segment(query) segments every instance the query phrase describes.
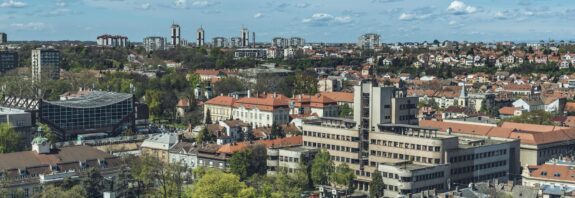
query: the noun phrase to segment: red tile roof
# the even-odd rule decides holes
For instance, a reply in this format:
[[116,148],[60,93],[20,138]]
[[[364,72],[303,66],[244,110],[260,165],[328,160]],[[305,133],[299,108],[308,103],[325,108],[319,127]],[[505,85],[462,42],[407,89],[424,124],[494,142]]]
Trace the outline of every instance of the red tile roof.
[[517,109],[518,110],[520,109],[516,107],[503,107],[499,109],[499,113],[502,115],[514,115],[514,113]]
[[352,103],[354,102],[353,97],[354,99],[353,93],[343,92],[321,92],[321,94],[326,96],[338,102],[343,102]]
[[565,165],[549,164],[541,164],[543,165],[533,166],[529,166],[528,168],[530,172],[530,176],[533,177],[544,179],[558,180],[567,181],[571,181],[571,182],[575,181],[575,169],[574,169],[570,166]]
[[285,147],[302,145],[303,144],[303,140],[302,136],[291,136],[293,137],[277,138],[279,139],[269,140],[259,140],[252,144],[250,142],[244,141],[246,142],[242,142],[227,144],[222,146],[218,149],[218,153],[228,154],[232,154],[242,150],[246,148],[251,145],[262,144],[267,148],[278,148]]
[[205,102],[205,104],[213,105],[228,106],[232,106],[236,100],[235,98],[228,96],[218,96],[216,97],[211,99]]

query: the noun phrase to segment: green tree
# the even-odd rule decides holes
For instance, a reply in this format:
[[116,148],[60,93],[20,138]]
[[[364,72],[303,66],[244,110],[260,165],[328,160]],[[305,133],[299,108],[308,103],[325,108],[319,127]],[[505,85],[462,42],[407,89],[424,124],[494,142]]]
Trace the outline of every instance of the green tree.
[[212,124],[211,112],[210,109],[207,109],[205,117],[205,124]]
[[353,185],[353,181],[356,177],[352,169],[345,163],[340,163],[335,169],[330,176],[330,181],[338,186],[347,187],[347,190],[350,191],[354,189],[352,185]]
[[196,138],[196,143],[198,144],[202,144],[208,142],[214,141],[215,137],[214,139],[213,133],[212,135],[208,130],[206,125],[202,130],[200,130]]
[[294,93],[297,94],[302,94],[313,95],[317,93],[318,92],[317,85],[318,81],[316,77],[312,75],[307,74],[300,72],[299,72],[295,75],[294,86]]
[[43,138],[44,137],[48,139],[49,143],[53,144],[54,143],[58,140],[58,138],[55,133],[53,133],[51,129],[48,125],[40,123],[38,125],[42,131]]
[[245,82],[236,77],[226,77],[214,84],[213,89],[215,94],[218,95],[227,95],[233,92],[244,91],[246,91],[247,87],[247,82]]
[[87,175],[82,181],[81,183],[83,188],[85,189],[87,194],[89,198],[97,198],[102,197],[102,190],[104,189],[103,182],[103,178],[99,171],[96,169],[92,168],[88,170]]
[[554,125],[556,124],[552,121],[553,115],[553,114],[546,112],[542,110],[537,110],[533,111],[524,113],[520,116],[515,116],[513,117],[500,120],[500,123],[507,122],[526,123],[530,124],[547,125]]
[[241,181],[245,180],[255,174],[263,175],[266,174],[267,167],[266,163],[267,155],[266,148],[262,145],[254,145],[232,155],[230,159],[230,169],[232,173],[240,177]]
[[329,184],[329,178],[332,173],[333,173],[334,169],[334,165],[333,161],[331,161],[329,153],[326,149],[322,149],[315,157],[312,163],[311,171],[311,175],[313,183],[316,185],[325,185]]
[[249,194],[248,190],[244,190],[248,187],[242,182],[241,182],[239,177],[233,174],[224,173],[216,170],[210,170],[205,173],[195,184],[192,191],[192,197],[203,197],[207,198],[228,197],[239,197],[241,191],[242,196]]
[[384,186],[383,179],[381,174],[382,173],[377,170],[376,170],[371,174],[372,176],[372,181],[370,184],[369,190],[370,192],[370,198],[378,198],[383,197],[384,193]]
[[248,175],[249,169],[249,163],[250,154],[249,150],[243,150],[241,151],[236,153],[231,156],[229,160],[230,169],[231,173],[235,174],[235,175],[239,176],[240,179],[243,180],[247,179],[250,175]]
[[340,106],[339,111],[339,116],[342,117],[352,117],[353,115],[353,109],[347,104],[343,104],[345,105]]
[[35,197],[40,198],[87,198],[89,197],[86,190],[84,189],[82,185],[76,185],[70,188],[69,189],[60,187],[53,185],[48,185],[43,187],[42,192],[36,195]]
[[18,151],[20,150],[20,141],[21,141],[20,137],[14,129],[9,123],[3,123],[1,124],[0,125],[0,153],[8,153]]

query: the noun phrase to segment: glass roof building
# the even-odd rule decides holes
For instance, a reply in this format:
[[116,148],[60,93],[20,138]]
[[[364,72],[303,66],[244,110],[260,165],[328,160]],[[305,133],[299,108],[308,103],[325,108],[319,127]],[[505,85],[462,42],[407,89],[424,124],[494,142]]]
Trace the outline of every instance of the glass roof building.
[[79,134],[100,133],[107,133],[111,136],[119,135],[123,131],[128,128],[134,128],[134,123],[135,119],[134,110],[135,106],[134,101],[134,97],[132,94],[108,92],[96,91],[92,91],[87,94],[67,100],[55,101],[49,101],[41,100],[39,107],[39,118],[42,123],[48,124],[53,131],[63,140],[70,140]]

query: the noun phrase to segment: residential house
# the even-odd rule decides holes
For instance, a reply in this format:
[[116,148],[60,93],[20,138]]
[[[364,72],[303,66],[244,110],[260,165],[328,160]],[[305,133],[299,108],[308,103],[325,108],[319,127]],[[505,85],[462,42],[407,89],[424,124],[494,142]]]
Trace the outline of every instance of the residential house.
[[525,111],[528,112],[539,110],[545,110],[545,105],[543,101],[539,98],[535,98],[527,99],[522,98],[513,102],[513,106],[520,109]]
[[169,150],[175,145],[179,142],[177,134],[173,133],[161,133],[159,134],[153,134],[148,137],[142,144],[140,148],[142,155],[146,155],[154,157],[163,162],[168,163],[170,162],[169,154]]

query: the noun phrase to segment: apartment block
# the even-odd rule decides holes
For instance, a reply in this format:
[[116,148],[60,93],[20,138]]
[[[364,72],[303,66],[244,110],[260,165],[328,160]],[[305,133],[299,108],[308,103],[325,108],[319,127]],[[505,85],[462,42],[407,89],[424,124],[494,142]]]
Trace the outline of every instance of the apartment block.
[[324,117],[319,120],[303,122],[303,146],[327,150],[336,164],[345,163],[355,171],[356,176],[355,187],[361,191],[368,191],[372,175],[378,168],[387,179],[385,196],[393,197],[414,194],[429,190],[446,191],[452,186],[465,186],[472,182],[495,179],[504,181],[519,174],[519,140],[505,139],[495,140],[480,138],[459,137],[450,133],[443,133],[435,128],[417,126],[418,122],[415,116],[417,112],[415,105],[418,101],[418,97],[407,97],[405,89],[400,86],[379,86],[375,81],[364,81],[355,87],[354,100],[354,119],[330,118]]
[[0,52],[0,72],[5,72],[7,71],[15,68],[18,67],[18,61],[19,61],[18,57],[18,53],[14,51],[2,50]]
[[279,171],[284,170],[288,173],[294,173],[298,170],[302,168],[306,168],[310,166],[313,159],[319,150],[315,148],[298,146],[293,147],[279,148],[267,148],[267,155],[268,156],[267,163],[267,174],[275,174]]
[[58,50],[51,48],[41,48],[32,50],[31,58],[32,66],[32,78],[34,82],[40,82],[42,78],[55,79],[59,79],[60,75],[59,73],[60,69],[60,53]]

